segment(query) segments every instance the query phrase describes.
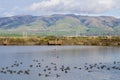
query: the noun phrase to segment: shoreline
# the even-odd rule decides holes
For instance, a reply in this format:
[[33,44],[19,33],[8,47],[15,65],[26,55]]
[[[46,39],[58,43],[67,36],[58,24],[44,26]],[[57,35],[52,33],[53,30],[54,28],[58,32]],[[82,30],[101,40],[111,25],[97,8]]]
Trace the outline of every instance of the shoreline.
[[64,45],[62,46],[67,45],[71,46],[73,45],[88,46],[120,46],[120,36],[97,36],[81,37],[58,37],[52,36],[49,36],[45,37],[0,37],[0,45],[9,46],[40,46],[44,45],[42,46],[47,45],[57,45],[61,46]]

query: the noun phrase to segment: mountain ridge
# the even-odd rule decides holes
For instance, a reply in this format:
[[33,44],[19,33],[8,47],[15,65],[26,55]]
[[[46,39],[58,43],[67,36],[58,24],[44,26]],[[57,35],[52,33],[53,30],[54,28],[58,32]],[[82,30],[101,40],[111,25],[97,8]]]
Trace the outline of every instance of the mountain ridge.
[[70,14],[53,14],[55,15],[45,16],[38,16],[26,15],[22,15],[7,17],[1,17],[0,20],[0,33],[4,32],[2,31],[7,31],[9,33],[17,34],[21,34],[22,32],[26,32],[30,35],[51,35],[64,36],[62,35],[69,36],[74,36],[79,35],[77,36],[84,35],[116,35],[120,35],[120,19],[110,16],[86,16]]

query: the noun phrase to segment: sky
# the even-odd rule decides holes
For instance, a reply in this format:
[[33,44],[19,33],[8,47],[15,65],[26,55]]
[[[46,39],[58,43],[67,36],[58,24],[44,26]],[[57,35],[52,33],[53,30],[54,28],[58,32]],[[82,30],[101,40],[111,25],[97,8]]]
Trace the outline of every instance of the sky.
[[30,15],[39,16],[44,15],[61,14],[73,14],[80,15],[97,16],[112,16],[120,18],[120,0],[0,0],[0,17],[6,17],[18,15]]

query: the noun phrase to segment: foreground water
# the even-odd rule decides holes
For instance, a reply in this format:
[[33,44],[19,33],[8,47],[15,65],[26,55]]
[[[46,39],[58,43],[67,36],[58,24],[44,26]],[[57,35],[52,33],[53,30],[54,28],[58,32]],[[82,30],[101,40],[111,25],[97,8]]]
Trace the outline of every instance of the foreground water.
[[0,46],[0,80],[118,80],[120,79],[119,74],[120,76],[120,48],[118,47],[106,47],[86,46]]

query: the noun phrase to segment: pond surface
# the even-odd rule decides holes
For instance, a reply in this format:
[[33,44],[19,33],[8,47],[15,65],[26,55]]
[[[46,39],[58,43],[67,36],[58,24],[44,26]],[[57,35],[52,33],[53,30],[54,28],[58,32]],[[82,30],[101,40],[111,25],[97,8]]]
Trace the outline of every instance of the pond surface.
[[115,47],[89,46],[0,46],[0,80],[119,80],[120,78],[120,47]]

